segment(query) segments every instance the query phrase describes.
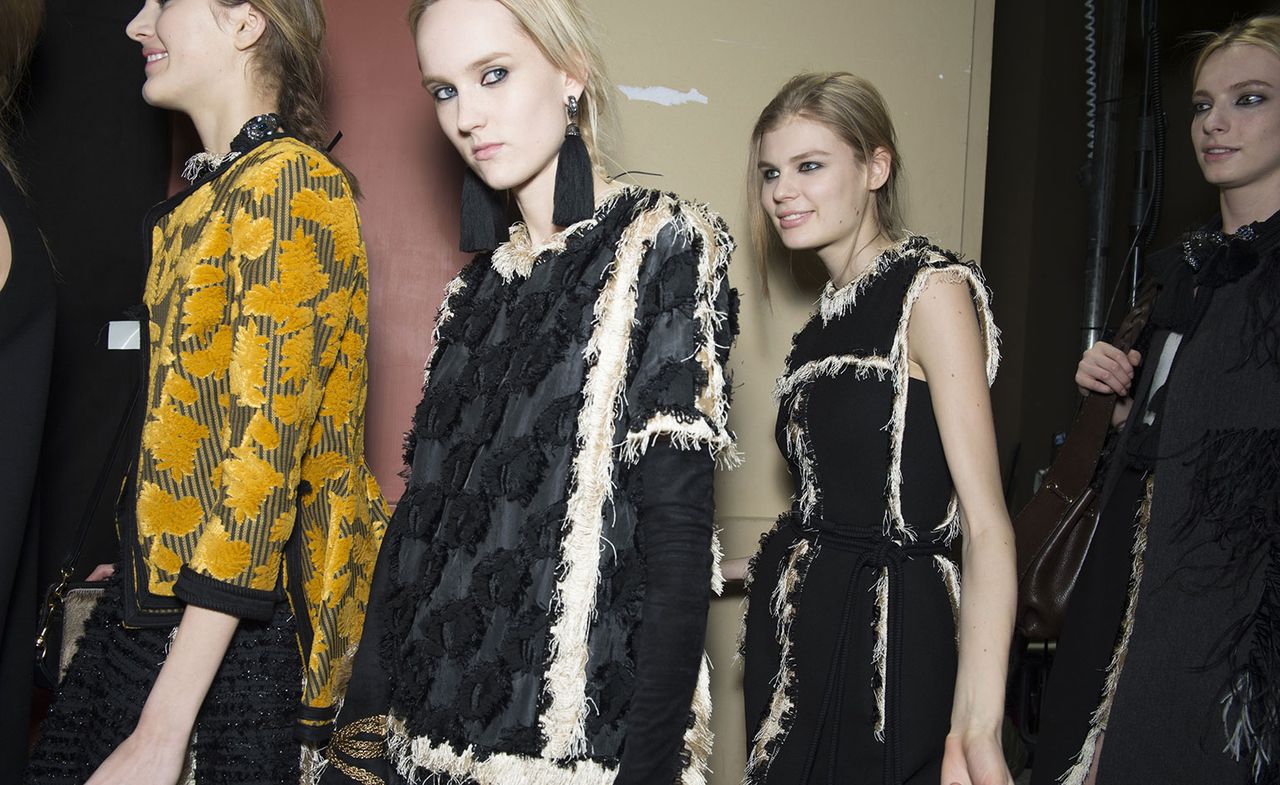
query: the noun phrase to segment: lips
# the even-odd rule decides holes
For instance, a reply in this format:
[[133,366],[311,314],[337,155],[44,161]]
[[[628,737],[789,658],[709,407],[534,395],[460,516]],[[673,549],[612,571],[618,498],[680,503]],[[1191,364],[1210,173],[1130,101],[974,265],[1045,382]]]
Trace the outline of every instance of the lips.
[[1201,151],[1203,157],[1206,162],[1214,162],[1224,160],[1239,152],[1239,148],[1218,145],[1203,147]]
[[491,159],[498,154],[503,146],[501,143],[487,143],[473,147],[472,152],[473,158],[477,161],[483,161]]
[[167,51],[156,49],[147,49],[142,52],[145,60],[145,68],[163,60],[167,59],[168,55]]
[[778,215],[779,225],[781,229],[785,230],[795,228],[806,222],[812,215],[813,211],[787,211]]

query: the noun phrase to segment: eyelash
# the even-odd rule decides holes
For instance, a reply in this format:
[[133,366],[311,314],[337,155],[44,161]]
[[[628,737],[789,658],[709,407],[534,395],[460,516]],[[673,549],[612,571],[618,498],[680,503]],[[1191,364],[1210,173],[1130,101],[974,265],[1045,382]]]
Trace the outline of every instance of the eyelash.
[[[797,167],[799,171],[803,173],[814,171],[822,167],[822,164],[812,161],[804,161]],[[762,170],[763,179],[767,182],[776,179],[780,173],[775,169]]]
[[[482,75],[480,82],[481,86],[492,86],[503,82],[509,75],[509,69],[501,67],[496,67],[487,70]],[[450,85],[443,85],[430,89],[431,94],[437,102],[448,100],[456,96],[456,88]]]
[[[1240,106],[1256,106],[1266,101],[1267,97],[1257,94],[1245,94],[1236,99],[1235,105]],[[1197,115],[1207,111],[1212,108],[1212,104],[1206,102],[1192,103],[1192,113]]]

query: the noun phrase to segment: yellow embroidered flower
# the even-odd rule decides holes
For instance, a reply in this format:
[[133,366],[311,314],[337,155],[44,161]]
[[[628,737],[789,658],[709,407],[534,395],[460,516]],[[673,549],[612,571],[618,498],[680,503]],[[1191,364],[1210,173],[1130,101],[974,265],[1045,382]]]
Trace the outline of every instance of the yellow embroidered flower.
[[232,539],[218,518],[212,518],[204,527],[190,563],[192,569],[222,581],[228,581],[241,575],[251,563],[252,551],[249,543]]
[[[196,260],[221,259],[230,248],[232,243],[231,228],[223,214],[217,213],[203,228],[190,256]],[[193,279],[200,268],[218,269],[209,265],[199,265],[191,271]],[[198,286],[207,284],[196,283],[191,285]],[[220,278],[209,283],[219,282]]]
[[297,424],[301,413],[300,406],[301,396],[277,393],[273,398],[272,405],[273,415],[284,425],[291,426]]
[[226,272],[220,267],[208,264],[199,264],[193,268],[186,284],[187,289],[195,289],[223,282],[226,278]]
[[249,425],[246,430],[246,443],[250,438],[268,450],[273,450],[280,445],[280,436],[277,430],[261,411],[254,413]]
[[342,428],[348,424],[353,407],[355,392],[355,381],[348,368],[338,367],[334,368],[330,375],[320,410],[321,416],[331,418],[334,428]]
[[179,537],[187,535],[198,528],[204,517],[204,511],[198,499],[191,497],[176,498],[154,483],[144,482],[139,493],[136,510],[139,530],[145,537],[152,538],[167,534]]
[[302,480],[310,486],[310,492],[303,495],[302,500],[306,504],[314,499],[315,492],[319,489],[324,482],[341,477],[346,470],[349,462],[348,457],[338,452],[326,452],[303,461]]
[[227,369],[232,355],[233,331],[229,325],[224,324],[219,327],[210,341],[204,348],[184,351],[182,358],[182,369],[196,378],[204,378]]
[[281,351],[280,370],[278,381],[280,385],[293,381],[301,384],[306,381],[308,375],[313,367],[313,355],[315,339],[314,328],[309,325],[306,328],[292,335],[284,341]]
[[173,473],[178,480],[191,474],[194,467],[194,459],[201,440],[205,439],[210,433],[206,426],[183,414],[171,406],[162,406],[155,409],[143,432],[143,446],[155,460],[157,471]]
[[275,155],[250,168],[242,178],[240,182],[241,187],[251,190],[253,201],[259,201],[265,196],[275,193],[279,187],[282,171],[297,159],[282,155]]
[[317,304],[315,313],[324,320],[325,325],[334,330],[340,329],[343,325],[352,306],[353,297],[350,292],[343,290],[335,290]]
[[351,309],[357,320],[362,324],[367,323],[368,317],[368,294],[362,289],[353,294]]
[[241,212],[233,219],[231,232],[231,249],[233,258],[259,259],[270,249],[274,239],[274,225],[269,218],[253,218],[248,212]]
[[233,457],[223,462],[223,478],[226,491],[224,505],[233,512],[235,521],[240,522],[259,516],[263,503],[274,491],[282,486],[284,476],[269,463],[257,456],[252,447],[237,447],[232,450]]
[[334,259],[345,267],[360,251],[360,236],[355,203],[345,195],[332,199],[317,190],[305,189],[294,195],[291,205],[291,212],[294,217],[314,222],[329,229],[332,234],[334,242]]
[[267,401],[265,376],[269,356],[267,348],[269,338],[258,333],[256,324],[251,322],[241,326],[237,332],[229,367],[231,393],[237,397],[242,405],[259,407]]
[[151,562],[161,571],[170,575],[175,575],[180,572],[183,565],[181,558],[171,549],[159,541],[152,544],[151,555]]
[[162,395],[189,406],[195,404],[198,399],[197,391],[191,383],[180,375],[176,368],[169,368],[166,372],[166,376],[162,391]]
[[186,328],[179,339],[184,340],[205,335],[207,332],[223,322],[227,303],[226,292],[222,287],[211,286],[194,292],[184,299],[182,323]]
[[291,534],[296,520],[296,510],[292,509],[287,509],[280,514],[273,523],[269,535],[269,540],[274,543],[283,542],[287,540]]

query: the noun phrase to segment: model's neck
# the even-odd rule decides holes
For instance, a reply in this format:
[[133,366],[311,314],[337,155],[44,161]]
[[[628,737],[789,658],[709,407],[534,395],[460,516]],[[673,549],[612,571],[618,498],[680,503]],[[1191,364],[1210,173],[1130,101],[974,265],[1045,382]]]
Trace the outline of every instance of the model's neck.
[[254,90],[246,89],[224,95],[223,100],[213,105],[207,105],[188,113],[191,118],[204,149],[214,155],[224,155],[229,152],[231,143],[247,121],[258,115],[278,112],[278,102],[274,99],[259,95]]
[[1220,193],[1220,208],[1224,233],[1234,233],[1244,226],[1254,222],[1263,221],[1280,211],[1280,171],[1275,177],[1269,178],[1237,188],[1223,189]]
[[[544,243],[563,227],[558,226],[553,222],[556,166],[553,162],[553,165],[523,185],[512,190],[523,222],[528,230],[531,243],[536,246]],[[613,187],[598,174],[593,172],[593,193],[597,204]]]
[[841,288],[862,274],[891,243],[881,228],[873,213],[868,215],[856,231],[827,246],[818,249],[817,253],[827,271],[828,276],[834,288]]

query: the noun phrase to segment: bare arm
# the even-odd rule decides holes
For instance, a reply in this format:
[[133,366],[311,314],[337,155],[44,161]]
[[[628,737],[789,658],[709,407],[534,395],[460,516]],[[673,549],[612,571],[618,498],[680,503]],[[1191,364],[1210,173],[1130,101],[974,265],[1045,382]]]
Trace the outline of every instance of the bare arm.
[[188,606],[178,627],[167,657],[144,705],[138,724],[131,734],[100,766],[85,785],[173,785],[180,775],[196,717],[226,652],[239,621],[236,617],[195,606]]
[[911,358],[928,382],[946,459],[958,493],[963,527],[962,573],[964,580],[959,619],[959,659],[951,722],[943,766],[943,784],[1004,785],[1012,782],[1000,751],[1000,732],[1003,718],[1007,663],[1015,609],[1015,561],[1012,526],[1003,499],[985,366],[985,348],[968,284],[936,280],[929,285],[914,306],[909,325]]

